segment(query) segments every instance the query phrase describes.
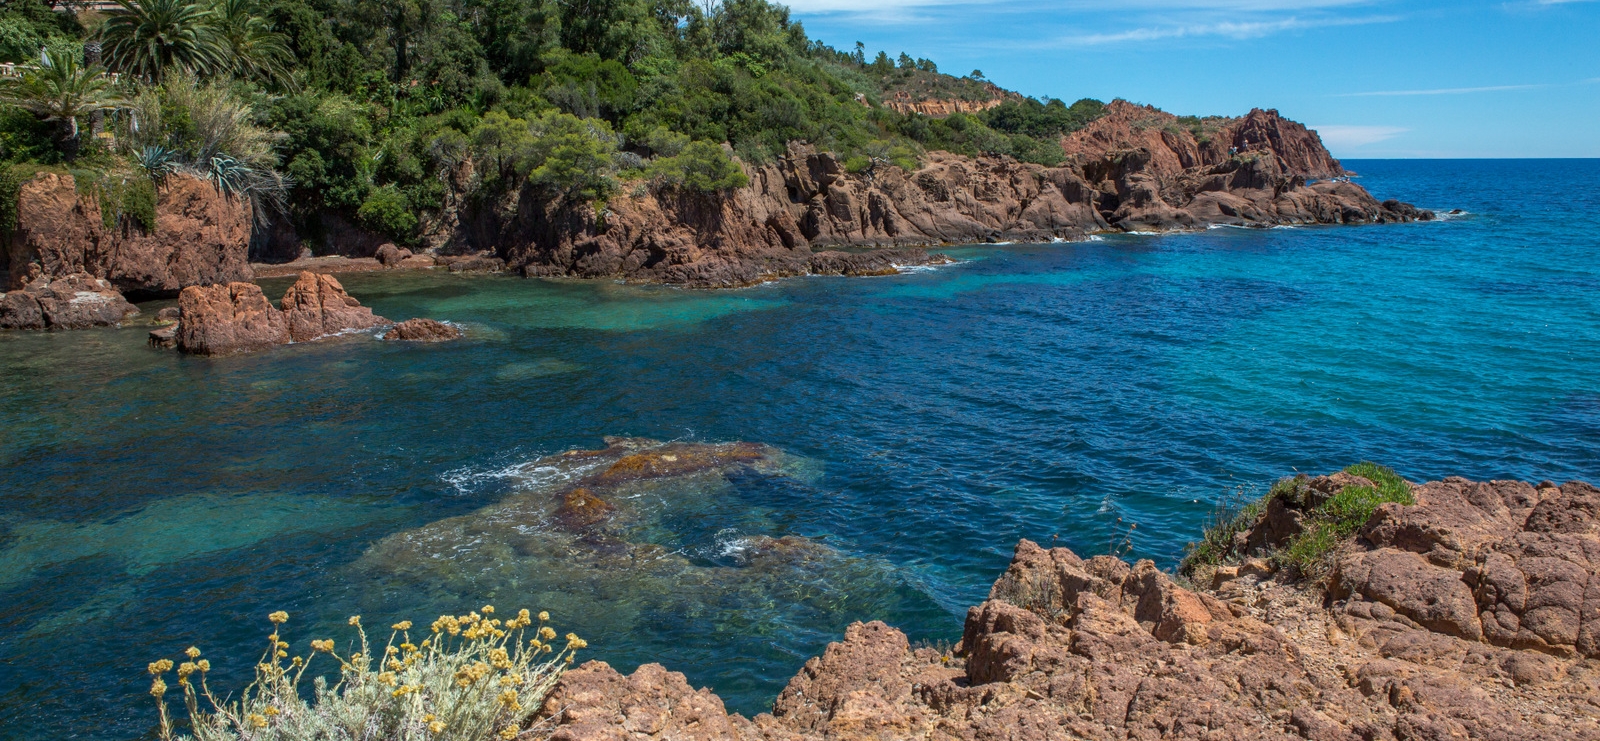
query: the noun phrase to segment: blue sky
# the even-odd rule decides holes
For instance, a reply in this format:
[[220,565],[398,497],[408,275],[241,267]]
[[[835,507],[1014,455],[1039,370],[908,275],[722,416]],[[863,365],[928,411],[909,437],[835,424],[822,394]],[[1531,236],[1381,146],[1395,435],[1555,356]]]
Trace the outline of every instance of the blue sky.
[[1396,2],[1349,0],[1060,0],[1046,3],[989,0],[795,0],[788,3],[811,35],[843,50],[863,41],[870,56],[880,50],[933,59],[945,73],[964,74],[978,68],[999,85],[1035,96],[1110,99],[1120,97],[1183,114],[1241,114],[1253,107],[1271,108],[1318,129],[1338,157],[1600,157],[1600,0],[1509,0],[1505,2]]

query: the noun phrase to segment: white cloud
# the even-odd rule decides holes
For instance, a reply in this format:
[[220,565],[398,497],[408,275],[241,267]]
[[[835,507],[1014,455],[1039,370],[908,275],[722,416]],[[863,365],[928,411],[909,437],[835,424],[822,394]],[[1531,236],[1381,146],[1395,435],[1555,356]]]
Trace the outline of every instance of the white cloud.
[[1390,16],[1374,16],[1376,17],[1309,19],[1292,18],[1274,21],[1219,22],[1172,26],[1157,26],[1138,28],[1125,31],[1063,37],[1046,45],[1060,47],[1092,46],[1121,43],[1196,37],[1220,37],[1236,39],[1252,39],[1288,31],[1330,26],[1358,25],[1390,22],[1398,19]]
[[1318,125],[1310,127],[1320,135],[1325,145],[1331,148],[1354,148],[1376,143],[1390,139],[1410,130],[1402,127],[1350,125]]

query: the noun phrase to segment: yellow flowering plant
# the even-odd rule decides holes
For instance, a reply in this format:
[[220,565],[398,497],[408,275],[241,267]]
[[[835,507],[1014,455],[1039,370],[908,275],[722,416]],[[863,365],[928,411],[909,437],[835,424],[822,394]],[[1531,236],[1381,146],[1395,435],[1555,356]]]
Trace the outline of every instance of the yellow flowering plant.
[[[187,650],[177,672],[192,735],[178,735],[167,707],[165,674],[175,668],[172,660],[162,659],[148,665],[159,710],[159,738],[163,741],[308,741],[330,739],[416,741],[484,741],[491,738],[514,739],[524,730],[579,649],[588,645],[571,633],[560,649],[548,642],[556,632],[546,624],[548,613],[540,612],[536,623],[526,609],[506,621],[492,617],[495,608],[486,606],[462,616],[443,615],[431,625],[432,635],[415,645],[410,638],[411,621],[395,623],[387,645],[375,656],[358,616],[347,621],[357,632],[352,647],[341,656],[333,639],[313,639],[308,654],[287,660],[289,644],[278,634],[289,616],[280,610],[268,616],[273,628],[251,684],[234,700],[219,699],[205,682],[211,665],[194,646]],[[317,654],[326,654],[339,665],[339,680],[330,687],[327,678],[313,674],[311,701],[303,699],[300,683]]]

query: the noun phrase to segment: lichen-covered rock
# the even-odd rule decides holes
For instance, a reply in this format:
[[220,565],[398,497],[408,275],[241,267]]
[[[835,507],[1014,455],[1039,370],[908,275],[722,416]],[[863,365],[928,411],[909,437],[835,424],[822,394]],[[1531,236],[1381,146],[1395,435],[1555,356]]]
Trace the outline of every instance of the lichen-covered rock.
[[289,335],[284,316],[266,297],[259,286],[252,283],[235,282],[224,285],[194,286],[184,289],[179,298],[180,320],[175,334],[177,349],[190,354],[217,356],[257,351],[288,342]]
[[21,288],[0,294],[0,329],[79,329],[101,326],[112,326],[139,312],[107,281],[80,272],[51,280],[40,278]]
[[171,295],[189,286],[251,280],[252,274],[247,258],[253,217],[248,200],[225,196],[208,182],[184,175],[170,176],[157,191],[154,232],[128,222],[106,229],[97,197],[79,194],[73,176],[46,172],[22,185],[18,194],[16,227],[7,241],[12,287],[18,287],[41,278],[51,279],[77,273],[105,279],[121,291]]
[[290,339],[295,342],[305,342],[353,330],[368,329],[389,323],[385,318],[376,315],[348,294],[334,276],[303,271],[286,292],[281,302]]
[[394,341],[440,342],[458,339],[463,335],[459,327],[428,318],[412,318],[398,323],[384,334],[383,339]]

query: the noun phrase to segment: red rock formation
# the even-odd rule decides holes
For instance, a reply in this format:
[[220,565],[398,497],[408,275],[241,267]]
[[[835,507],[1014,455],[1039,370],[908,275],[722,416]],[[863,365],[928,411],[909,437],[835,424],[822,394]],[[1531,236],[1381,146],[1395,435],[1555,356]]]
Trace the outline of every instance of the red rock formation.
[[336,278],[330,275],[321,275],[309,272],[301,272],[297,280],[285,293],[280,303],[286,321],[289,338],[295,342],[306,342],[352,330],[366,329],[390,323],[382,317],[374,315],[371,309],[364,307],[346,292]]
[[1108,106],[1104,115],[1085,128],[1062,137],[1061,146],[1072,161],[1083,164],[1112,157],[1121,152],[1141,150],[1149,153],[1150,172],[1158,177],[1173,178],[1192,168],[1219,166],[1238,154],[1257,153],[1273,157],[1281,173],[1306,178],[1329,178],[1346,174],[1340,163],[1329,154],[1316,133],[1295,122],[1282,118],[1276,110],[1254,109],[1244,117],[1233,119],[1205,119],[1196,132],[1175,116],[1150,106],[1140,106],[1118,99]]
[[[1415,505],[1386,504],[1344,549],[1328,593],[1320,585],[1275,578],[1267,567],[1221,568],[1212,589],[1186,589],[1146,560],[1132,565],[1107,555],[1085,560],[1065,549],[1044,549],[1024,540],[986,602],[968,610],[963,640],[951,654],[910,648],[903,633],[881,623],[856,624],[797,674],[767,713],[750,720],[725,713],[717,697],[652,664],[625,678],[603,662],[590,662],[564,676],[541,715],[557,738],[576,739],[1058,739],[1600,739],[1600,489],[1580,483],[1538,485],[1449,479],[1415,488]],[[1361,481],[1327,477],[1311,481],[1314,499]],[[1283,529],[1294,517],[1280,512],[1271,528]],[[1272,540],[1246,532],[1239,544]]]
[[91,327],[115,325],[140,312],[107,282],[82,273],[76,273],[52,280],[40,278],[19,289],[0,294],[0,329],[79,329]]
[[[1257,110],[1240,119],[1210,120],[1202,124],[1203,141],[1172,115],[1118,101],[1093,125],[1064,139],[1070,162],[1054,169],[998,157],[972,158],[931,151],[914,173],[884,164],[860,173],[847,173],[836,157],[797,143],[773,164],[746,168],[750,185],[719,197],[642,189],[612,199],[602,217],[585,208],[553,209],[527,198],[500,206],[507,214],[480,212],[467,235],[473,244],[495,246],[508,265],[532,276],[612,277],[710,287],[747,285],[761,280],[817,272],[812,250],[837,246],[907,247],[984,242],[1076,239],[1095,231],[1170,231],[1226,224],[1245,226],[1381,223],[1431,218],[1431,214],[1395,201],[1380,203],[1358,185],[1337,181],[1307,182],[1344,173],[1313,132],[1270,111]],[[907,263],[922,259],[917,252],[890,261]]]
[[253,220],[248,200],[227,198],[203,180],[181,175],[172,175],[158,191],[154,234],[126,222],[116,229],[105,229],[97,197],[79,197],[72,175],[45,173],[20,186],[17,208],[17,225],[7,242],[11,286],[18,287],[41,277],[53,278],[79,272],[108,280],[119,290],[172,294],[188,286],[250,280],[252,275],[246,258]]
[[252,283],[235,282],[224,285],[192,286],[184,289],[179,298],[180,317],[175,334],[177,348],[185,353],[215,356],[257,351],[288,342],[289,334],[283,315],[265,296],[259,286]]
[[384,340],[399,341],[438,342],[459,339],[462,335],[461,330],[455,326],[427,318],[415,318],[400,322],[383,335]]
[[205,355],[225,355],[262,350],[280,344],[311,341],[340,334],[350,330],[366,329],[389,323],[348,295],[333,276],[302,272],[298,280],[286,292],[281,302],[282,309],[273,306],[257,285],[250,283],[188,287],[180,294],[178,322],[175,329],[152,333],[151,343],[166,347],[170,342],[183,352]]

